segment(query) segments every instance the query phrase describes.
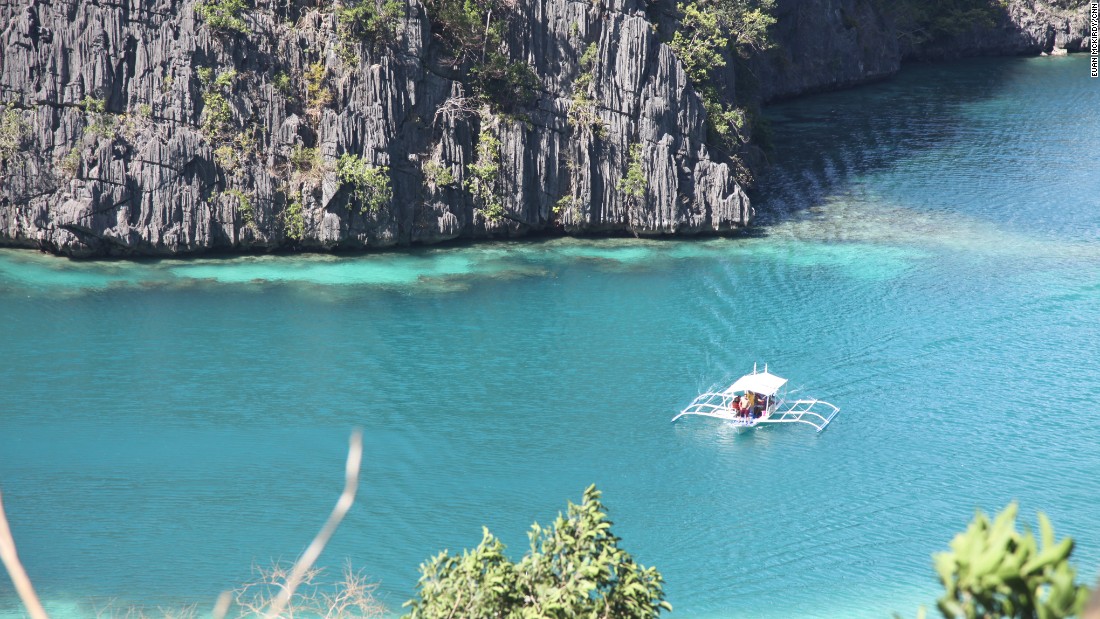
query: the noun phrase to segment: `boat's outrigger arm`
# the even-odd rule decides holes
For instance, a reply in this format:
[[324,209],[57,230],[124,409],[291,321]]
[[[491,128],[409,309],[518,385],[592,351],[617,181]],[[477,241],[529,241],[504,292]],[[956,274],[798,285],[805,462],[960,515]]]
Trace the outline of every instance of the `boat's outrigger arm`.
[[707,392],[699,396],[687,407],[674,417],[671,421],[674,422],[684,415],[696,415],[712,417],[734,421],[738,419],[732,408],[733,396],[720,392]]
[[771,423],[804,423],[815,427],[817,432],[822,432],[839,412],[839,407],[827,402],[815,399],[801,399],[790,402],[781,401],[776,405],[775,410],[768,415],[766,419],[761,419],[760,422]]
[[674,422],[686,415],[704,416],[726,420],[736,425],[752,427],[759,424],[776,423],[803,423],[813,426],[817,432],[823,431],[839,412],[839,407],[827,402],[815,399],[801,399],[792,401],[782,400],[770,404],[764,414],[758,418],[739,416],[732,406],[736,396],[726,391],[721,392],[708,392],[699,396],[670,421]]

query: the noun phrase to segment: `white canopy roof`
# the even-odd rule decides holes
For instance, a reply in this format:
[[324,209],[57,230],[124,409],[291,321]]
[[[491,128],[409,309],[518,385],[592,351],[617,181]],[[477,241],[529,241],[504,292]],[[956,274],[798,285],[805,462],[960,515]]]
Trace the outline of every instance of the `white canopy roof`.
[[747,391],[751,391],[766,396],[770,396],[776,393],[788,380],[765,371],[743,376],[730,386],[724,393],[728,395]]

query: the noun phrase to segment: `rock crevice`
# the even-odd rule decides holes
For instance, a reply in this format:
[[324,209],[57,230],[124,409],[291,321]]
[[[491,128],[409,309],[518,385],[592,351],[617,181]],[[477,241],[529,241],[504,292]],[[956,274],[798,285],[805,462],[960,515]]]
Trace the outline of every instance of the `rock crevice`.
[[[546,230],[574,233],[692,234],[725,232],[746,224],[750,206],[725,161],[706,150],[703,109],[677,61],[631,1],[603,5],[562,0],[519,2],[502,46],[512,61],[530,65],[537,77],[533,102],[506,114],[478,108],[447,113],[448,101],[462,100],[469,87],[442,69],[424,5],[408,0],[393,40],[357,42],[350,50],[339,38],[333,14],[306,10],[294,24],[283,23],[262,1],[246,16],[249,34],[215,33],[196,15],[192,0],[132,0],[116,4],[24,2],[1,6],[0,105],[19,114],[23,149],[0,163],[0,242],[81,256],[165,254],[281,249],[355,249],[469,238],[506,237]],[[391,198],[378,210],[365,211],[336,171],[336,159],[347,152],[386,169]],[[492,189],[501,207],[495,213],[468,190],[469,171],[483,130],[499,141],[500,166]],[[591,42],[597,43],[591,116],[604,129],[590,132],[569,123],[578,71],[576,61]],[[631,144],[642,144],[647,183],[643,196],[627,196],[617,189]],[[446,183],[432,173],[446,169]]]
[[[515,0],[498,51],[534,73],[530,101],[507,101],[495,108],[470,100],[471,91],[419,0],[403,0],[394,32],[347,42],[332,11],[295,7],[294,1],[257,0],[243,17],[249,33],[216,32],[196,12],[196,0],[124,0],[114,3],[13,0],[0,5],[0,126],[17,148],[0,150],[0,244],[33,247],[73,256],[174,255],[211,251],[338,250],[522,235],[542,231],[570,234],[692,235],[730,232],[748,224],[752,210],[728,154],[710,144],[703,103],[668,44],[673,7],[630,0]],[[994,21],[920,44],[901,36],[889,3],[870,0],[777,0],[774,46],[725,71],[726,96],[766,101],[883,78],[896,72],[903,60],[981,54],[1058,53],[1087,46],[1087,11],[1058,1],[1010,0]],[[338,163],[347,154],[365,166],[357,182]],[[645,179],[644,188],[622,183],[632,165]],[[664,16],[654,25],[645,11]]]

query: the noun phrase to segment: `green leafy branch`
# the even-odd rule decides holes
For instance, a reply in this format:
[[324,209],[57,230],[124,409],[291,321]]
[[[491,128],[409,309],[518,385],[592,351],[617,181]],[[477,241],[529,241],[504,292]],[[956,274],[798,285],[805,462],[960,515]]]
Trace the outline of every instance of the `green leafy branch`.
[[361,203],[360,213],[370,212],[375,213],[392,200],[393,194],[390,184],[389,171],[388,166],[377,166],[370,164],[360,156],[346,153],[337,158],[336,171],[337,176],[342,183],[350,184],[354,189],[354,195]]
[[404,605],[411,610],[408,619],[451,617],[524,619],[582,617],[613,617],[621,619],[651,619],[672,608],[664,599],[663,578],[655,568],[639,565],[619,545],[620,539],[611,532],[612,525],[600,500],[601,494],[593,485],[585,490],[581,504],[569,503],[566,515],[560,514],[551,526],[533,525],[529,535],[530,549],[517,564],[504,555],[505,546],[485,528],[480,545],[457,556],[441,553],[422,565],[416,597]]
[[622,178],[618,181],[617,188],[631,199],[636,200],[644,197],[647,186],[647,183],[642,166],[642,160],[643,152],[641,144],[635,143],[630,146],[629,153],[629,159],[626,172]]
[[501,144],[498,138],[488,129],[483,129],[479,135],[476,161],[467,165],[467,172],[468,176],[465,182],[465,187],[475,199],[481,203],[481,210],[489,220],[494,221],[501,219],[504,214],[504,208],[500,197],[497,192],[497,186],[499,182],[501,155]]
[[727,148],[734,148],[740,139],[741,132],[745,125],[745,110],[724,102],[714,80],[714,70],[727,65],[725,52],[730,49],[764,49],[769,45],[768,30],[775,22],[772,12],[774,8],[774,0],[689,0],[679,4],[681,19],[670,46],[680,60],[693,85],[700,96],[706,112],[708,127],[718,143]]
[[217,32],[230,33],[249,34],[250,30],[246,23],[241,16],[246,7],[244,0],[206,0],[195,5],[195,13],[201,17],[208,27]]

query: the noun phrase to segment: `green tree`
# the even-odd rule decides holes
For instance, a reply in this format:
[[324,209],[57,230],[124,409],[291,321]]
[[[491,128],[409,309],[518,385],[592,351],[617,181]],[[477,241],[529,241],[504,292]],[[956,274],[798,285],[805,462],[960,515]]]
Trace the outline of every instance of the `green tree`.
[[579,59],[579,67],[580,71],[573,85],[573,94],[568,114],[568,122],[572,127],[585,131],[591,131],[595,135],[604,138],[607,130],[600,118],[596,108],[597,102],[593,94],[598,46],[594,41],[587,46]]
[[490,104],[497,110],[508,110],[531,101],[539,84],[538,77],[528,63],[516,61],[504,53],[504,36],[510,19],[515,18],[515,2],[508,0],[427,0],[426,5],[431,16],[433,33],[443,42],[443,46],[453,57],[452,66],[463,74],[461,80],[469,86],[472,94]]
[[593,485],[585,490],[581,505],[570,503],[566,515],[559,514],[553,525],[543,528],[535,524],[529,534],[530,549],[517,565],[504,556],[504,545],[485,528],[481,544],[457,557],[443,552],[422,565],[417,597],[405,604],[412,609],[407,619],[426,619],[438,617],[533,619],[537,618],[612,617],[619,619],[651,618],[672,607],[664,599],[662,578],[655,568],[638,565],[627,552],[619,547],[619,539],[611,533],[611,523],[600,500],[601,494]]
[[422,166],[422,171],[426,182],[436,187],[442,187],[454,185],[456,180],[450,167],[438,162],[429,160]]
[[488,129],[484,129],[480,132],[477,147],[477,157],[476,162],[467,164],[467,172],[468,176],[464,183],[465,187],[482,205],[480,209],[488,219],[495,221],[503,217],[504,211],[501,199],[497,192],[497,186],[500,178],[501,150],[501,144],[498,138]]
[[456,65],[468,60],[475,60],[484,55],[491,43],[499,43],[504,25],[500,18],[505,9],[501,0],[426,0],[425,3],[432,18],[432,28],[434,33],[439,36],[455,56]]
[[255,226],[255,210],[251,201],[250,195],[239,189],[234,188],[226,191],[225,194],[237,200],[237,212],[240,215],[245,226]]
[[388,166],[377,166],[369,164],[365,159],[357,155],[346,153],[337,159],[336,172],[337,176],[342,183],[350,184],[354,190],[354,194],[361,204],[360,213],[370,212],[377,213],[393,198],[393,193],[390,183]]
[[1039,542],[1030,530],[1018,531],[1016,525],[1018,505],[1012,502],[992,521],[979,510],[965,532],[956,535],[950,544],[950,551],[934,554],[935,567],[946,592],[936,603],[945,619],[1062,619],[1080,614],[1089,596],[1089,588],[1075,582],[1076,572],[1069,562],[1074,543],[1071,537],[1056,541],[1050,521],[1043,512],[1038,514],[1040,537]]
[[392,37],[396,34],[400,19],[403,15],[405,10],[405,3],[399,0],[386,0],[379,5],[373,0],[345,0],[344,4],[336,9],[339,27],[339,34],[343,39]]
[[903,43],[918,46],[931,44],[962,35],[977,28],[993,28],[1006,12],[1006,0],[878,0],[879,7],[897,24],[898,39]]
[[693,83],[701,84],[709,80],[712,68],[725,66],[726,62],[722,54],[729,42],[728,28],[721,18],[721,13],[695,0],[678,5],[682,14],[679,26],[670,45]]
[[708,127],[719,143],[728,148],[735,146],[744,124],[745,111],[722,101],[722,97],[713,81],[713,70],[727,65],[725,52],[730,49],[745,51],[750,49],[761,50],[769,46],[768,30],[775,22],[772,12],[774,8],[774,0],[688,0],[679,4],[681,16],[670,46],[680,60],[700,97],[707,114]]
[[107,101],[103,99],[97,99],[91,96],[87,96],[77,104],[82,108],[88,121],[87,130],[90,134],[106,138],[112,138],[116,135],[117,119],[107,109]]
[[297,241],[303,240],[305,235],[305,221],[303,204],[301,195],[296,195],[288,198],[283,214],[284,232],[287,238]]
[[629,197],[635,200],[644,197],[647,183],[642,166],[642,159],[643,153],[641,144],[635,143],[630,146],[629,153],[629,160],[626,172],[622,178],[618,181],[617,188]]
[[217,73],[210,67],[200,67],[195,71],[203,88],[202,96],[203,106],[201,127],[208,140],[214,141],[226,138],[232,129],[233,115],[233,110],[228,98],[232,95],[233,83],[237,75],[237,70],[231,69]]
[[8,109],[0,113],[0,162],[11,158],[21,150],[28,133],[28,124],[23,120],[19,111],[15,109]]
[[315,125],[319,121],[323,108],[332,102],[332,93],[325,83],[328,73],[328,68],[322,60],[309,65],[305,70],[303,75],[305,84],[307,112],[313,120]]
[[762,50],[770,45],[768,31],[776,20],[772,13],[775,7],[775,0],[686,0],[678,5],[681,15],[671,46],[694,82],[701,83],[709,77],[711,68],[726,66],[721,53],[729,47]]
[[246,7],[244,0],[206,0],[205,2],[201,2],[195,6],[195,11],[210,28],[218,32],[234,32],[242,34],[249,34],[250,30],[241,15]]

